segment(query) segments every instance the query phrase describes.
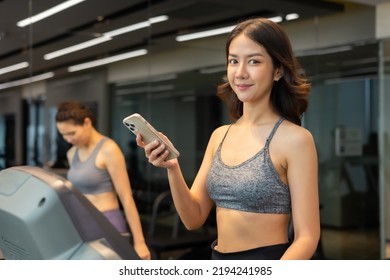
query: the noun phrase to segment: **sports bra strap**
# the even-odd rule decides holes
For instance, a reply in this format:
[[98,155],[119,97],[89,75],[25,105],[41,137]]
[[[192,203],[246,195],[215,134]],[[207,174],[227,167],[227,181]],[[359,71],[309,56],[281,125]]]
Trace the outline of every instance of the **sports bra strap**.
[[[99,141],[94,148],[92,152],[87,159],[87,160],[94,159],[96,159],[95,158],[101,147],[108,139],[109,138],[105,137]],[[80,161],[79,156],[79,149],[76,149],[73,159],[73,161],[76,160]]]
[[284,119],[282,116],[275,125],[272,130],[266,141],[265,148],[268,149],[269,144],[273,137],[276,131]]
[[222,144],[224,141],[232,125],[233,124],[230,124],[221,142],[220,141],[220,146],[222,146]]
[[[270,134],[267,139],[265,144],[265,148],[268,149],[269,144],[273,137],[276,131],[282,122],[283,122],[284,118],[282,117],[281,117],[274,126]],[[232,125],[233,124],[230,124],[220,144],[221,147],[222,145],[222,144],[224,141]]]

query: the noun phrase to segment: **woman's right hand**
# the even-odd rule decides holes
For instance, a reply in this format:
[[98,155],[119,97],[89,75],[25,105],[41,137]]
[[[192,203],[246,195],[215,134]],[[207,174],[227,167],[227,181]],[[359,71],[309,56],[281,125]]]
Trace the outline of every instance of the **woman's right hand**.
[[[157,139],[148,144],[144,143],[142,139],[142,135],[141,134],[137,134],[136,138],[136,142],[138,146],[144,149],[146,158],[148,158],[148,162],[157,167],[168,168],[168,169],[172,167],[173,165],[177,164],[177,159],[167,160],[166,160],[170,152],[166,149],[166,145],[164,143],[160,143]],[[159,133],[166,141],[170,142],[168,138],[163,134],[160,131]]]

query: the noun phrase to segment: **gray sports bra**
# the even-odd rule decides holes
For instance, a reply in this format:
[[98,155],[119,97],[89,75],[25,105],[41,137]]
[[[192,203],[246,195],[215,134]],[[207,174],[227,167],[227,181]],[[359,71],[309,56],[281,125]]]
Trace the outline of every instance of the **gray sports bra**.
[[104,143],[109,138],[103,138],[95,147],[88,159],[82,162],[79,160],[78,149],[76,149],[75,153],[68,171],[67,178],[73,185],[76,188],[84,194],[98,194],[106,192],[110,192],[114,191],[113,183],[109,174],[107,170],[103,169],[97,168],[95,163],[98,152]]
[[291,214],[291,201],[289,187],[281,181],[272,163],[269,152],[269,144],[274,134],[281,123],[284,119],[282,118],[278,120],[266,141],[265,146],[251,158],[236,166],[229,166],[223,163],[221,156],[221,148],[230,127],[219,145],[215,155],[207,177],[207,186],[209,195],[218,207],[227,208],[243,211],[259,213]]

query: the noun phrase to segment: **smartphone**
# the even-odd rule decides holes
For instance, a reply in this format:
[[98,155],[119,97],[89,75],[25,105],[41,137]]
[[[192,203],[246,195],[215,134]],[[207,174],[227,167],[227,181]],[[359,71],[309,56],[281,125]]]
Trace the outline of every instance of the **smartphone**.
[[123,123],[134,135],[141,134],[143,141],[147,144],[157,139],[160,143],[164,143],[167,148],[169,152],[167,159],[168,160],[179,157],[180,154],[176,148],[162,138],[154,127],[150,124],[138,113],[135,113],[123,119]]

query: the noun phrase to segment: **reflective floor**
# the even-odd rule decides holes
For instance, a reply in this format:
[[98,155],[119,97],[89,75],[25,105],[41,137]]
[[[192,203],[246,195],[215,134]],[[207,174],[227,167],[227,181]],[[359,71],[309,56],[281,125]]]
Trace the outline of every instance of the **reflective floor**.
[[[323,228],[321,240],[322,244],[324,259],[331,260],[376,260],[380,259],[379,237],[379,233],[378,229],[363,229],[359,230],[353,229],[343,229]],[[174,250],[161,254],[161,259],[204,259],[208,257],[210,253],[206,245],[205,249],[200,251],[195,254],[189,250]],[[2,259],[1,253],[0,255],[0,259]],[[389,246],[389,252],[390,250],[390,244]]]
[[[380,260],[380,247],[379,230],[378,228],[366,229],[348,229],[326,228],[322,228],[321,232],[322,232],[321,240],[323,253],[323,259],[328,260]],[[165,252],[161,257],[163,259],[175,259],[182,258],[183,254],[189,253],[189,250],[178,250],[176,251]],[[194,254],[189,254],[186,258],[194,257]],[[207,257],[207,251],[206,253],[199,257]]]
[[322,228],[321,233],[321,238],[323,249],[325,259],[332,260],[376,260],[380,259],[380,243],[379,230],[378,228],[346,229]]

